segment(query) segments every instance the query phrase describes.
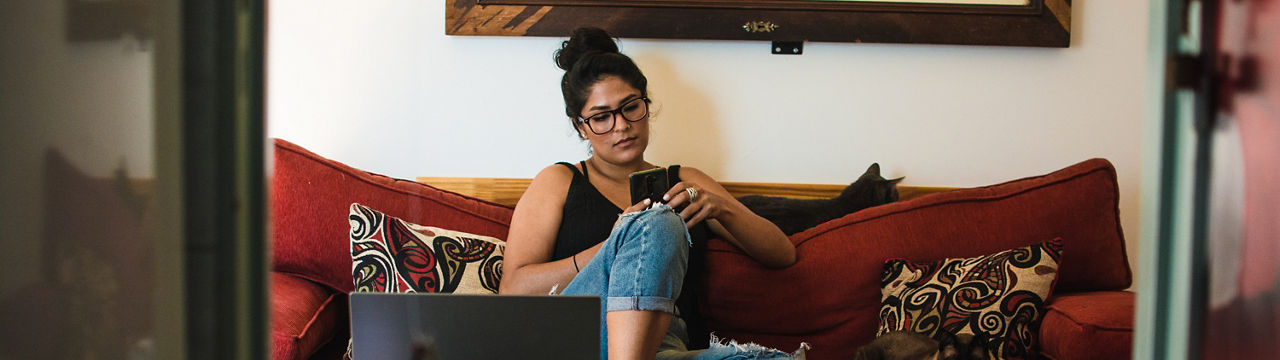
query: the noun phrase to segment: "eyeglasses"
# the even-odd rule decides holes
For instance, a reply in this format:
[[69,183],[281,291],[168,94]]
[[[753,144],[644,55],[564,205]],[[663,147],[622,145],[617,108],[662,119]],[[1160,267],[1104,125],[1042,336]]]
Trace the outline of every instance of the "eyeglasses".
[[598,135],[606,134],[614,129],[616,122],[616,116],[620,116],[628,122],[637,122],[646,119],[649,114],[648,107],[650,100],[646,97],[642,97],[629,100],[616,109],[599,112],[585,118],[579,117],[578,121],[585,124],[594,133]]

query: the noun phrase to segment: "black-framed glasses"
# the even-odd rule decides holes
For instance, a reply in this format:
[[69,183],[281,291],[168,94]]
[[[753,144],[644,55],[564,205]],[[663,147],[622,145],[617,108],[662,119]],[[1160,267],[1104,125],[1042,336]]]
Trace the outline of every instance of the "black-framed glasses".
[[599,112],[586,117],[579,117],[578,121],[585,124],[594,133],[598,135],[606,134],[614,129],[616,123],[615,118],[620,115],[624,120],[631,122],[637,122],[645,119],[649,116],[648,107],[650,100],[646,97],[640,97],[628,101],[624,103],[616,109]]

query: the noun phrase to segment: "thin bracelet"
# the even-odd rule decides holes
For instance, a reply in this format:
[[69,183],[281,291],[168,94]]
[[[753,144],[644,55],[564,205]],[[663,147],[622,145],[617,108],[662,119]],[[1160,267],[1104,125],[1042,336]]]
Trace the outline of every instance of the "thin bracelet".
[[570,257],[572,257],[574,266],[575,268],[575,273],[578,273],[580,270],[578,265],[576,261],[576,254],[574,254]]

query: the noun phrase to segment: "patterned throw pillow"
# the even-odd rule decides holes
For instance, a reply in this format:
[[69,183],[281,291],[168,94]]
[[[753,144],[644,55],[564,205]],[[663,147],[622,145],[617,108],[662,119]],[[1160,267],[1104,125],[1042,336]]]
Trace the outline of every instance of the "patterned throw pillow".
[[975,341],[985,340],[990,358],[1003,359],[1033,358],[1037,343],[1036,337],[1044,311],[1045,301],[1050,295],[1055,282],[1062,249],[1062,239],[1053,239],[1042,243],[972,258],[950,259],[927,263],[915,263],[900,259],[886,260],[882,277],[882,305],[879,312],[880,322],[877,336],[893,331],[908,330],[939,338],[939,330],[954,334],[975,334]]
[[496,294],[501,274],[505,242],[494,238],[409,223],[359,204],[352,204],[350,208],[352,272],[356,292],[426,292],[480,294]]

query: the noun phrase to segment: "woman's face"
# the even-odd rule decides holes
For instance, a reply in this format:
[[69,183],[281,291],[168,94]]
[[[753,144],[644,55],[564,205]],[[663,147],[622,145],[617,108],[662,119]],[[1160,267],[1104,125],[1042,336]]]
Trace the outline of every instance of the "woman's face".
[[[585,123],[577,122],[578,133],[590,142],[595,156],[615,164],[623,164],[635,161],[643,161],[643,153],[647,147],[649,134],[648,117],[634,122],[624,120],[621,114],[613,114],[613,128],[603,134],[596,134]],[[615,76],[609,76],[595,83],[591,88],[590,94],[581,112],[581,118],[587,118],[600,113],[615,110],[632,100],[642,97],[641,92]]]

